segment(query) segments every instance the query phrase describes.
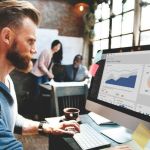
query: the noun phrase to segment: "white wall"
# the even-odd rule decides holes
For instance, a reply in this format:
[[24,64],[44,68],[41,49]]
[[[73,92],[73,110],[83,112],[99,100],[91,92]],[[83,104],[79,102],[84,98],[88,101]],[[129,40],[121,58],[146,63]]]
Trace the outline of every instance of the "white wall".
[[58,31],[59,30],[53,29],[45,29],[39,28],[37,31],[37,40],[36,44],[37,50],[37,54],[34,55],[34,58],[37,59],[42,51],[42,50],[46,49],[50,49],[52,41],[56,39],[60,40],[63,46],[63,59],[62,64],[71,64],[73,61],[74,56],[78,54],[82,54],[83,44],[83,38],[77,37],[61,36],[59,36]]
[[83,44],[83,38],[74,37],[60,36],[59,35],[59,40],[62,42],[63,46],[63,59],[62,64],[71,64],[73,62],[74,56],[78,54],[82,54]]
[[58,39],[58,30],[52,29],[54,30],[48,29],[39,28],[40,29],[37,29],[36,36],[37,40],[36,43],[37,52],[34,56],[35,59],[37,59],[42,51],[42,50],[49,49],[51,48],[51,44],[53,40]]

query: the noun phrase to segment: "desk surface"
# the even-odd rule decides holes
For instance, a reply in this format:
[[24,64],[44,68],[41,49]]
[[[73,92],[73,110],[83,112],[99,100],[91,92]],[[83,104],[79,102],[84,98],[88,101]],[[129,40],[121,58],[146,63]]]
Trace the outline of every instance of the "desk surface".
[[47,84],[40,84],[39,86],[47,90],[51,90],[52,89],[51,85]]
[[53,82],[51,86],[51,84],[47,82],[46,84],[40,84],[39,86],[48,90],[51,90],[52,88],[52,86],[59,87],[82,87],[86,85],[86,82],[84,81],[82,82]]
[[[58,149],[65,150],[81,150],[81,149],[77,143],[76,143],[72,137],[55,136],[51,136],[50,134],[49,139],[49,150],[60,150]],[[98,126],[87,114],[85,115],[81,115],[80,118],[82,123],[87,123],[92,126],[95,130],[99,132],[104,129],[107,129],[108,127],[108,126]],[[136,146],[136,144],[132,141],[127,144],[128,145],[132,148],[134,149],[132,150],[140,150],[138,146]],[[118,145],[117,143],[110,139],[106,137],[105,136],[106,140],[110,141],[112,147]],[[110,124],[109,127],[110,128]]]
[[61,87],[79,87],[87,85],[87,81],[85,80],[86,81],[76,82],[58,82],[52,81],[51,83],[51,81],[44,84],[40,84],[39,86],[44,88],[48,90],[51,90],[52,87],[50,86]]

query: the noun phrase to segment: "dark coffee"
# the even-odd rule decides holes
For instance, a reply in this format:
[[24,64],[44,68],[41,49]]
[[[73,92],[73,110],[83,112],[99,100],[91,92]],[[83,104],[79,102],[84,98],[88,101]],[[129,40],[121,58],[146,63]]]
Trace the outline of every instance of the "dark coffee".
[[68,112],[77,112],[79,111],[73,108],[71,108],[66,111]]
[[68,120],[76,120],[79,116],[79,112],[81,111],[77,108],[64,108],[63,112],[64,110],[65,119]]

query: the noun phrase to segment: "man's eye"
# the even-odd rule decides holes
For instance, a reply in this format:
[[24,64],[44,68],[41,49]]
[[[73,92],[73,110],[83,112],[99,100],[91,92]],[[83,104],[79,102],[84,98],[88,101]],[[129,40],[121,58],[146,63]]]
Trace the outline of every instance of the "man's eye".
[[29,41],[29,43],[28,41],[29,45],[33,45],[34,43],[34,41]]

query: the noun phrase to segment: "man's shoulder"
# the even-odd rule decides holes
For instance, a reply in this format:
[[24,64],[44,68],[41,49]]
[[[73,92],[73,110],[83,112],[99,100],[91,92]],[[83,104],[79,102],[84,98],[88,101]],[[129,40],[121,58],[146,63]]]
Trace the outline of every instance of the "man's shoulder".
[[[0,99],[2,99],[6,100],[11,103],[13,102],[13,99],[8,88],[7,87],[4,83],[0,82]],[[9,79],[8,78],[9,82],[11,84],[12,84],[12,85],[9,85],[12,87],[10,88],[12,88],[13,82],[12,81],[10,77],[8,77]]]
[[12,79],[10,75],[7,75],[6,77],[6,81],[7,80],[12,83],[10,84],[14,84],[13,83]]

